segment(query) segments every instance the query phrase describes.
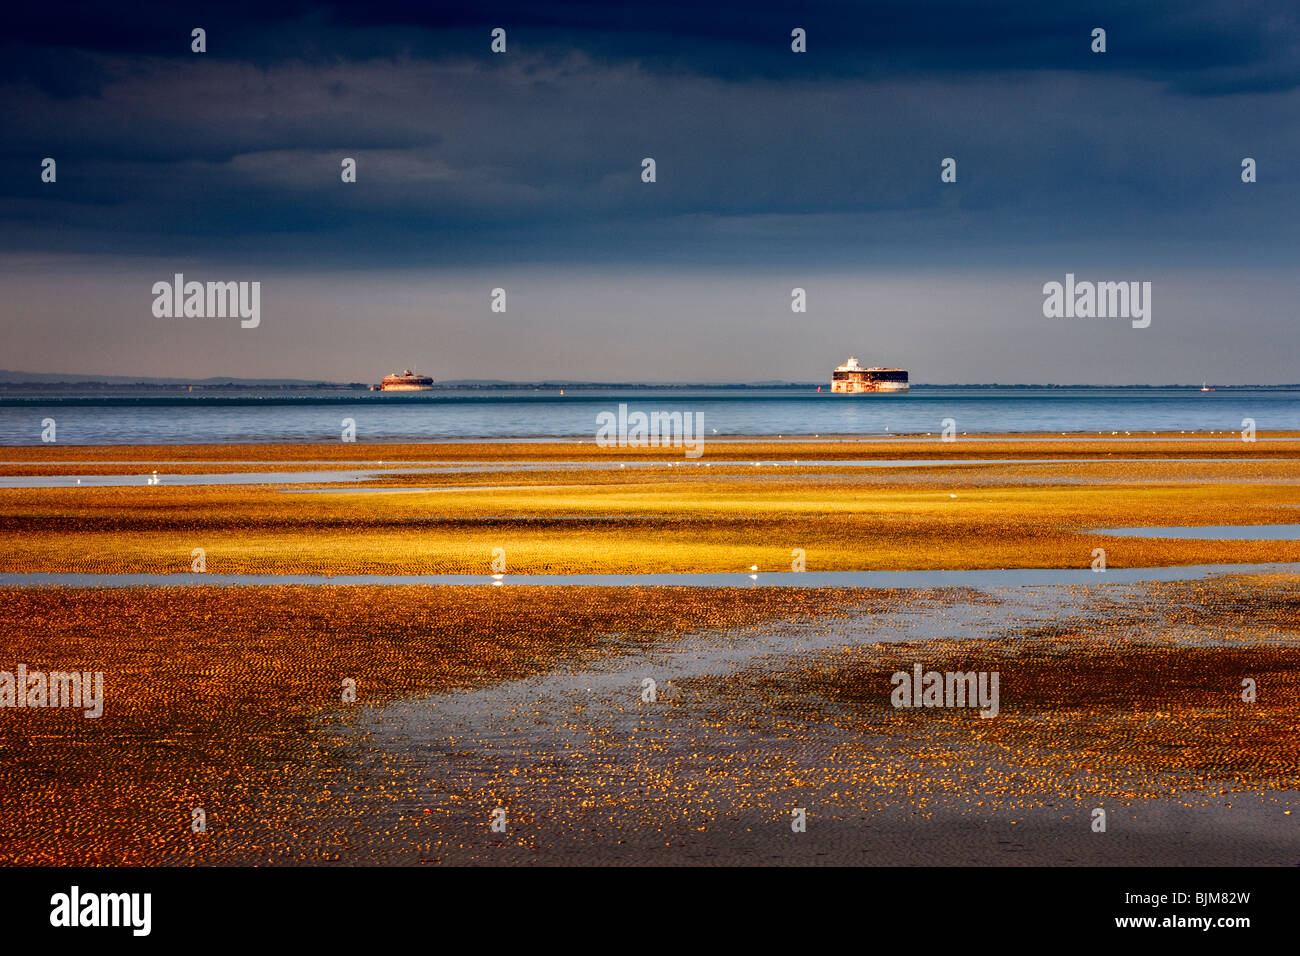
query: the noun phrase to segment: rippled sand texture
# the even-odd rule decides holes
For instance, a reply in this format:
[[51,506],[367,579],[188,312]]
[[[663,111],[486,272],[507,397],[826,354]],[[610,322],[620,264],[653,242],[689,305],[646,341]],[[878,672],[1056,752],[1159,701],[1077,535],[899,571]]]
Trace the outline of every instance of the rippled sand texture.
[[[547,863],[824,862],[890,864],[1299,864],[1300,719],[1295,704],[1300,686],[1300,580],[1287,580],[969,594],[949,592],[901,611],[777,629],[768,640],[702,636],[659,654],[445,698],[395,704],[363,722],[354,740],[387,787],[381,797],[357,804],[354,820],[384,820],[382,835],[361,826],[339,858],[353,861]],[[986,721],[969,711],[892,708],[890,674],[919,662],[928,670],[999,671],[1002,713]],[[508,834],[492,834],[489,814],[500,806],[511,820]],[[653,705],[641,699],[640,680],[657,676],[661,692]],[[806,811],[808,832],[791,832],[791,810]],[[1254,704],[1240,699],[1246,676],[1259,687]],[[1108,813],[1106,833],[1092,830],[1097,807]]]
[[[211,573],[405,574],[488,573],[495,548],[503,550],[510,574],[693,572],[789,571],[799,548],[809,571],[997,568],[1087,568],[1100,547],[1113,567],[1300,561],[1300,541],[1225,541],[1108,536],[1094,529],[1157,525],[1294,523],[1300,478],[1300,442],[1264,437],[1256,442],[1079,440],[714,443],[702,459],[691,461],[662,449],[596,449],[590,444],[245,446],[165,449],[10,448],[0,471],[27,476],[126,473],[139,479],[128,487],[0,488],[0,572],[188,573],[194,549],[202,548]],[[278,467],[319,473],[319,484],[169,486],[173,473],[266,472]],[[387,468],[404,459],[417,467],[477,468],[473,471],[378,472],[373,481],[341,483],[340,476],[366,463]],[[958,460],[963,464],[862,467],[862,462]],[[145,484],[155,470],[160,484]]]
[[[300,793],[328,800],[329,782],[357,758],[318,728],[394,700],[494,685],[672,642],[701,628],[744,636],[780,620],[909,602],[910,598],[853,591],[702,591],[693,589],[310,588],[86,590],[0,590],[0,634],[4,634],[4,669],[104,671],[105,715],[93,720],[67,709],[0,709],[0,858],[7,862],[144,863],[203,851],[190,829],[192,808],[204,807],[221,845],[234,839],[239,855],[294,852],[300,810],[277,808]],[[232,819],[247,825],[274,823],[264,845],[229,833]],[[342,704],[343,680],[356,680],[357,704]]]
[[[219,590],[122,592],[30,591],[5,593],[5,633],[63,633],[60,639],[20,639],[21,657],[34,667],[72,659],[107,671],[110,704],[99,722],[51,710],[6,713],[0,811],[5,859],[11,862],[403,863],[774,862],[967,863],[1300,863],[1293,809],[1300,780],[1297,692],[1300,579],[1276,578],[1197,584],[929,592],[589,589],[582,604],[566,589],[257,589],[232,602]],[[1001,714],[989,721],[965,711],[893,709],[888,674],[916,662],[928,669],[997,669],[1001,676]],[[339,702],[341,674],[358,679],[359,704]],[[189,832],[193,806],[208,810],[209,833]],[[1092,808],[1110,813],[1107,833],[1091,832]],[[1258,682],[1256,703],[1239,699],[1245,675]],[[806,810],[808,832],[790,831],[793,808]],[[506,811],[506,832],[489,829],[496,808]],[[656,680],[656,701],[643,700],[645,678]]]
[[[9,863],[786,863],[961,864],[1299,863],[1300,577],[1278,573],[1178,583],[1064,585],[910,590],[596,587],[197,587],[0,589],[0,669],[104,671],[107,702],[98,721],[60,709],[0,709],[0,860]],[[1300,542],[1104,537],[1093,528],[1296,521],[1295,443],[1190,442],[955,442],[942,457],[1070,458],[1066,461],[886,467],[772,465],[773,458],[935,458],[937,442],[717,447],[700,466],[635,454],[625,461],[560,445],[193,449],[6,449],[24,475],[158,468],[162,485],[0,490],[0,572],[188,572],[197,546],[212,573],[488,573],[494,547],[504,548],[511,581],[531,572],[790,571],[792,549],[804,549],[808,571],[930,568],[1087,567],[1101,546],[1110,567],[1300,561]],[[491,473],[385,474],[373,488],[440,487],[399,493],[289,494],[312,486],[167,486],[167,467],[321,469],[321,483],[373,451],[377,460],[485,462]],[[890,675],[918,663],[928,670],[999,671],[1000,715],[984,721],[968,710],[892,708]],[[207,811],[208,832],[191,832],[193,808]],[[791,830],[792,810],[804,811],[807,832]],[[1244,679],[1258,686],[1258,700],[1241,700]],[[1093,832],[1094,810],[1106,811],[1107,831]],[[342,700],[346,680],[356,681],[357,701]]]

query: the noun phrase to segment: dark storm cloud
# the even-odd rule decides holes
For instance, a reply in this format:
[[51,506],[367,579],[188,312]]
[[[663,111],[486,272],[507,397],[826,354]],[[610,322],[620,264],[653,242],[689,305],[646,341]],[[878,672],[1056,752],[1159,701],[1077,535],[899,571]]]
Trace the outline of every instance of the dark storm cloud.
[[[162,0],[143,0],[126,8],[98,3],[24,5],[10,11],[6,37],[17,55],[4,62],[2,75],[32,77],[64,93],[77,89],[76,81],[95,82],[93,73],[78,76],[22,51],[74,50],[140,56],[178,56],[178,41],[195,25],[205,26],[213,34],[212,56],[233,56],[264,65],[286,59],[371,58],[399,51],[418,57],[460,56],[492,26],[506,26],[520,43],[536,49],[581,49],[594,57],[643,60],[649,67],[698,73],[734,79],[820,75],[895,75],[918,71],[942,72],[1085,69],[1097,66],[1078,39],[1096,25],[1109,29],[1114,39],[1105,68],[1141,71],[1203,93],[1286,89],[1300,83],[1296,10],[1274,0],[1169,0],[1139,4],[1118,0],[1069,5],[1027,0],[905,0],[796,4],[741,0],[699,2],[515,2],[285,3],[239,2],[180,5]],[[792,26],[808,29],[816,56],[797,62],[784,54]]]
[[[249,256],[302,265],[649,260],[689,263],[924,261],[936,255],[1005,257],[1005,250],[1072,241],[1111,251],[1146,242],[1204,242],[1263,257],[1294,244],[1298,220],[1293,171],[1298,72],[1296,14],[1265,3],[1097,3],[1072,11],[1041,2],[844,4],[670,3],[437,4],[400,4],[55,5],[14,10],[0,57],[3,142],[0,146],[0,247],[13,251]],[[1244,194],[1236,170],[1244,154],[1261,159],[1261,182]],[[959,159],[960,184],[946,190],[938,185],[938,160],[951,154]],[[60,162],[56,188],[38,182],[38,161],[49,154]],[[359,159],[360,182],[343,187],[337,173],[343,155]],[[489,28],[509,30],[510,54],[487,53]],[[809,54],[790,54],[789,31],[796,24],[809,30]],[[1110,51],[1100,57],[1087,51],[1092,26],[1106,27]],[[660,181],[649,187],[638,180],[641,156],[656,157]],[[188,52],[192,26],[208,29],[209,54]]]

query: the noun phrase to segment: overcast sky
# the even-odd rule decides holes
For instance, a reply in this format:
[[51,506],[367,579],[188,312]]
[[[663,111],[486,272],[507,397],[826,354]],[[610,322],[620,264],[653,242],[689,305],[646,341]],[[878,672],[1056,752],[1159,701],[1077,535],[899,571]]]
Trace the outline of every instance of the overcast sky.
[[[448,378],[686,381],[821,380],[852,351],[865,364],[903,364],[916,382],[1273,383],[1300,381],[1296,330],[1300,225],[1300,18],[1282,2],[1100,2],[1087,4],[890,2],[804,5],[728,2],[437,4],[231,4],[29,5],[10,11],[0,49],[0,369],[113,375],[283,377],[369,382],[403,366]],[[1079,280],[1152,282],[1152,324],[1139,330],[1123,319],[1044,318],[1042,286],[1069,273]],[[260,281],[262,322],[154,316],[152,284],[181,272],[187,280]],[[340,181],[342,158],[357,159],[357,183]],[[944,157],[957,159],[957,183],[939,181]],[[490,52],[492,28],[506,29],[507,53]],[[807,30],[807,53],[790,51],[792,28]],[[1091,53],[1093,27],[1106,28],[1107,53]],[[790,311],[793,287],[807,290],[807,313]],[[206,29],[207,53],[191,53],[192,28]],[[1242,158],[1256,159],[1258,182],[1242,183]],[[57,160],[57,182],[41,182],[42,158]],[[490,311],[492,289],[506,289],[507,312]],[[642,158],[655,158],[657,182],[642,183]]]

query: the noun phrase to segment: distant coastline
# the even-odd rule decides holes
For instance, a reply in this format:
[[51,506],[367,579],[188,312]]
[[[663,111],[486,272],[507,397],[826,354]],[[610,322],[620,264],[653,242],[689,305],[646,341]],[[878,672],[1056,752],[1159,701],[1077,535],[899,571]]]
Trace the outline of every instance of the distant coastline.
[[[0,369],[0,389],[15,391],[66,388],[124,391],[149,389],[182,390],[253,390],[258,389],[340,391],[368,391],[372,383],[298,379],[267,379],[224,377],[192,379],[19,372]],[[587,390],[629,389],[660,390],[805,390],[828,386],[825,381],[691,382],[605,382],[554,380],[524,382],[484,379],[438,380],[430,391],[532,391],[542,389]],[[1140,384],[998,383],[912,383],[912,389],[1164,389],[1179,390],[1202,387],[1200,383],[1189,382],[1178,384]],[[1215,389],[1297,389],[1300,383],[1272,383],[1215,384]]]

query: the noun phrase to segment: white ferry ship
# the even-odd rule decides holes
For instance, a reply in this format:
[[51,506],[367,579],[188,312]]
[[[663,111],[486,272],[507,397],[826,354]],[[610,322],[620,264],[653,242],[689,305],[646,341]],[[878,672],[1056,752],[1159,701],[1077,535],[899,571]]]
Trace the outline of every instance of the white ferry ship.
[[831,389],[833,393],[850,393],[907,391],[909,387],[908,372],[902,369],[877,367],[865,368],[859,365],[855,357],[850,356],[846,363],[837,367],[833,373]]

